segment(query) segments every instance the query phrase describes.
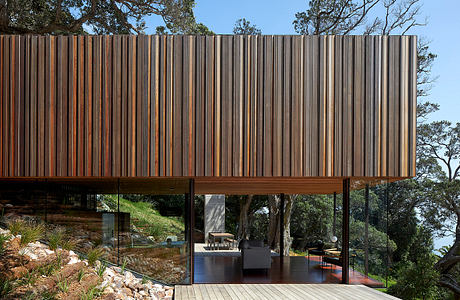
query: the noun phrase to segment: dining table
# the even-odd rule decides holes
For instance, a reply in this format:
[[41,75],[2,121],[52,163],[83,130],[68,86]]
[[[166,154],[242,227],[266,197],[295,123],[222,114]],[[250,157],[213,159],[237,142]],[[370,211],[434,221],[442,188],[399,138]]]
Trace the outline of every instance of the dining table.
[[220,243],[217,243],[217,250],[220,250],[220,245],[223,244],[224,239],[234,239],[234,235],[230,233],[222,232],[211,232],[210,231],[209,236],[212,242],[211,245],[211,250],[215,250],[216,246],[216,240],[220,239]]

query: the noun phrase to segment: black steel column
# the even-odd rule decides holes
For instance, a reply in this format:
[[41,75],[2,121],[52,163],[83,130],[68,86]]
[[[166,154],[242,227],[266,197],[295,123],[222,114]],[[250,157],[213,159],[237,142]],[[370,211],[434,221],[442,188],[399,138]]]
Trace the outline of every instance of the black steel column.
[[369,219],[369,186],[370,185],[366,184],[365,189],[365,212],[364,210],[365,218],[364,239],[364,265],[365,275],[368,276],[368,270],[369,264],[368,266],[369,256],[369,239],[368,235]]
[[281,260],[282,262],[284,255],[284,214],[285,200],[285,196],[286,195],[282,194],[280,196],[280,206],[279,210],[280,216],[280,229],[279,227],[280,233],[280,244],[279,249]]
[[345,179],[343,182],[343,203],[342,207],[343,211],[342,232],[342,283],[347,284],[349,283],[349,221],[350,199],[350,179]]
[[336,206],[337,208],[336,203],[336,196],[337,196],[336,192],[334,192],[333,197],[333,209],[334,207],[333,216],[333,236],[336,236]]
[[194,284],[194,243],[193,236],[195,224],[195,217],[194,200],[195,196],[194,191],[194,179],[190,179],[189,184],[189,192],[185,195],[186,201],[186,218],[185,222],[186,230],[186,238],[188,242],[189,254],[189,260],[190,284]]

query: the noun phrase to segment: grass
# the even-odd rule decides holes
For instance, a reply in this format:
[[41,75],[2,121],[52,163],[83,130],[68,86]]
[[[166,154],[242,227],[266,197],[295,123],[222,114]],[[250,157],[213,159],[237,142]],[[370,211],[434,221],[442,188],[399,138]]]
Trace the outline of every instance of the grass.
[[11,234],[14,235],[16,235],[21,234],[21,233],[27,224],[26,222],[21,219],[17,219],[10,221],[8,224],[8,229],[9,229]]
[[75,248],[76,244],[74,240],[69,237],[67,237],[64,231],[59,229],[55,229],[52,233],[48,235],[48,245],[51,250],[55,251],[60,247],[63,249],[67,250],[71,250]]
[[6,234],[0,234],[0,256],[1,256],[5,253],[6,249],[6,243],[10,238],[10,236]]
[[41,224],[28,224],[22,228],[22,232],[19,233],[21,234],[20,245],[23,247],[32,242],[34,242],[43,237],[45,231],[45,227]]
[[78,273],[77,276],[78,283],[79,281],[80,283],[83,278],[85,274],[85,270],[82,268],[81,268]]
[[96,274],[101,278],[102,278],[104,273],[107,268],[107,265],[105,263],[101,263],[96,269]]
[[64,234],[63,230],[56,229],[50,233],[48,237],[48,245],[50,249],[51,250],[55,251],[61,245],[63,240],[64,240]]
[[96,262],[97,261],[104,257],[105,251],[101,248],[93,248],[88,251],[87,256],[88,263],[90,266],[94,266]]
[[92,300],[97,298],[100,297],[103,293],[105,289],[105,287],[101,288],[98,288],[97,285],[93,285],[95,286],[90,287],[86,293],[82,293],[80,297],[81,300]]
[[125,271],[127,264],[127,260],[125,259],[123,259],[123,262],[121,266],[121,271],[119,272],[123,275],[125,272]]
[[[145,202],[133,202],[120,197],[119,199],[120,211],[130,213],[132,223],[144,234],[152,236],[157,240],[162,240],[169,235],[175,235],[179,236],[183,235],[184,229],[185,228],[184,223],[176,218],[162,216],[153,208],[151,203]],[[117,195],[104,195],[105,199],[111,202],[112,206],[117,202]]]
[[13,289],[13,285],[11,281],[5,278],[0,278],[0,299],[2,299],[8,295]]
[[65,293],[68,291],[70,285],[68,280],[66,278],[60,277],[59,278],[57,284],[58,289],[62,292]]

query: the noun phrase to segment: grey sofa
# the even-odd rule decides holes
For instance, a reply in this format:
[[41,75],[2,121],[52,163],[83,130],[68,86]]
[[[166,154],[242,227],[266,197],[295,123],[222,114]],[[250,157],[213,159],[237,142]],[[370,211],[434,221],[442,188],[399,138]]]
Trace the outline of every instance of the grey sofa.
[[259,241],[255,240],[252,241],[248,240],[242,240],[239,245],[239,248],[241,252],[242,266],[242,270],[253,269],[271,269],[271,252],[269,247],[265,247],[263,241]]

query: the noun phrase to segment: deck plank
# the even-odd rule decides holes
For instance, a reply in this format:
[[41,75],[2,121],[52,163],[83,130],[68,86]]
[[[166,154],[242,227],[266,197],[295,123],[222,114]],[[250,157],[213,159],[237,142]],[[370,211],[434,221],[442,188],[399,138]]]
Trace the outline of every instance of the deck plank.
[[196,284],[189,286],[181,286],[179,285],[175,287],[175,300],[259,300],[268,299],[273,300],[296,299],[309,300],[326,298],[331,300],[336,299],[369,299],[384,300],[399,299],[392,296],[362,285],[324,284]]

